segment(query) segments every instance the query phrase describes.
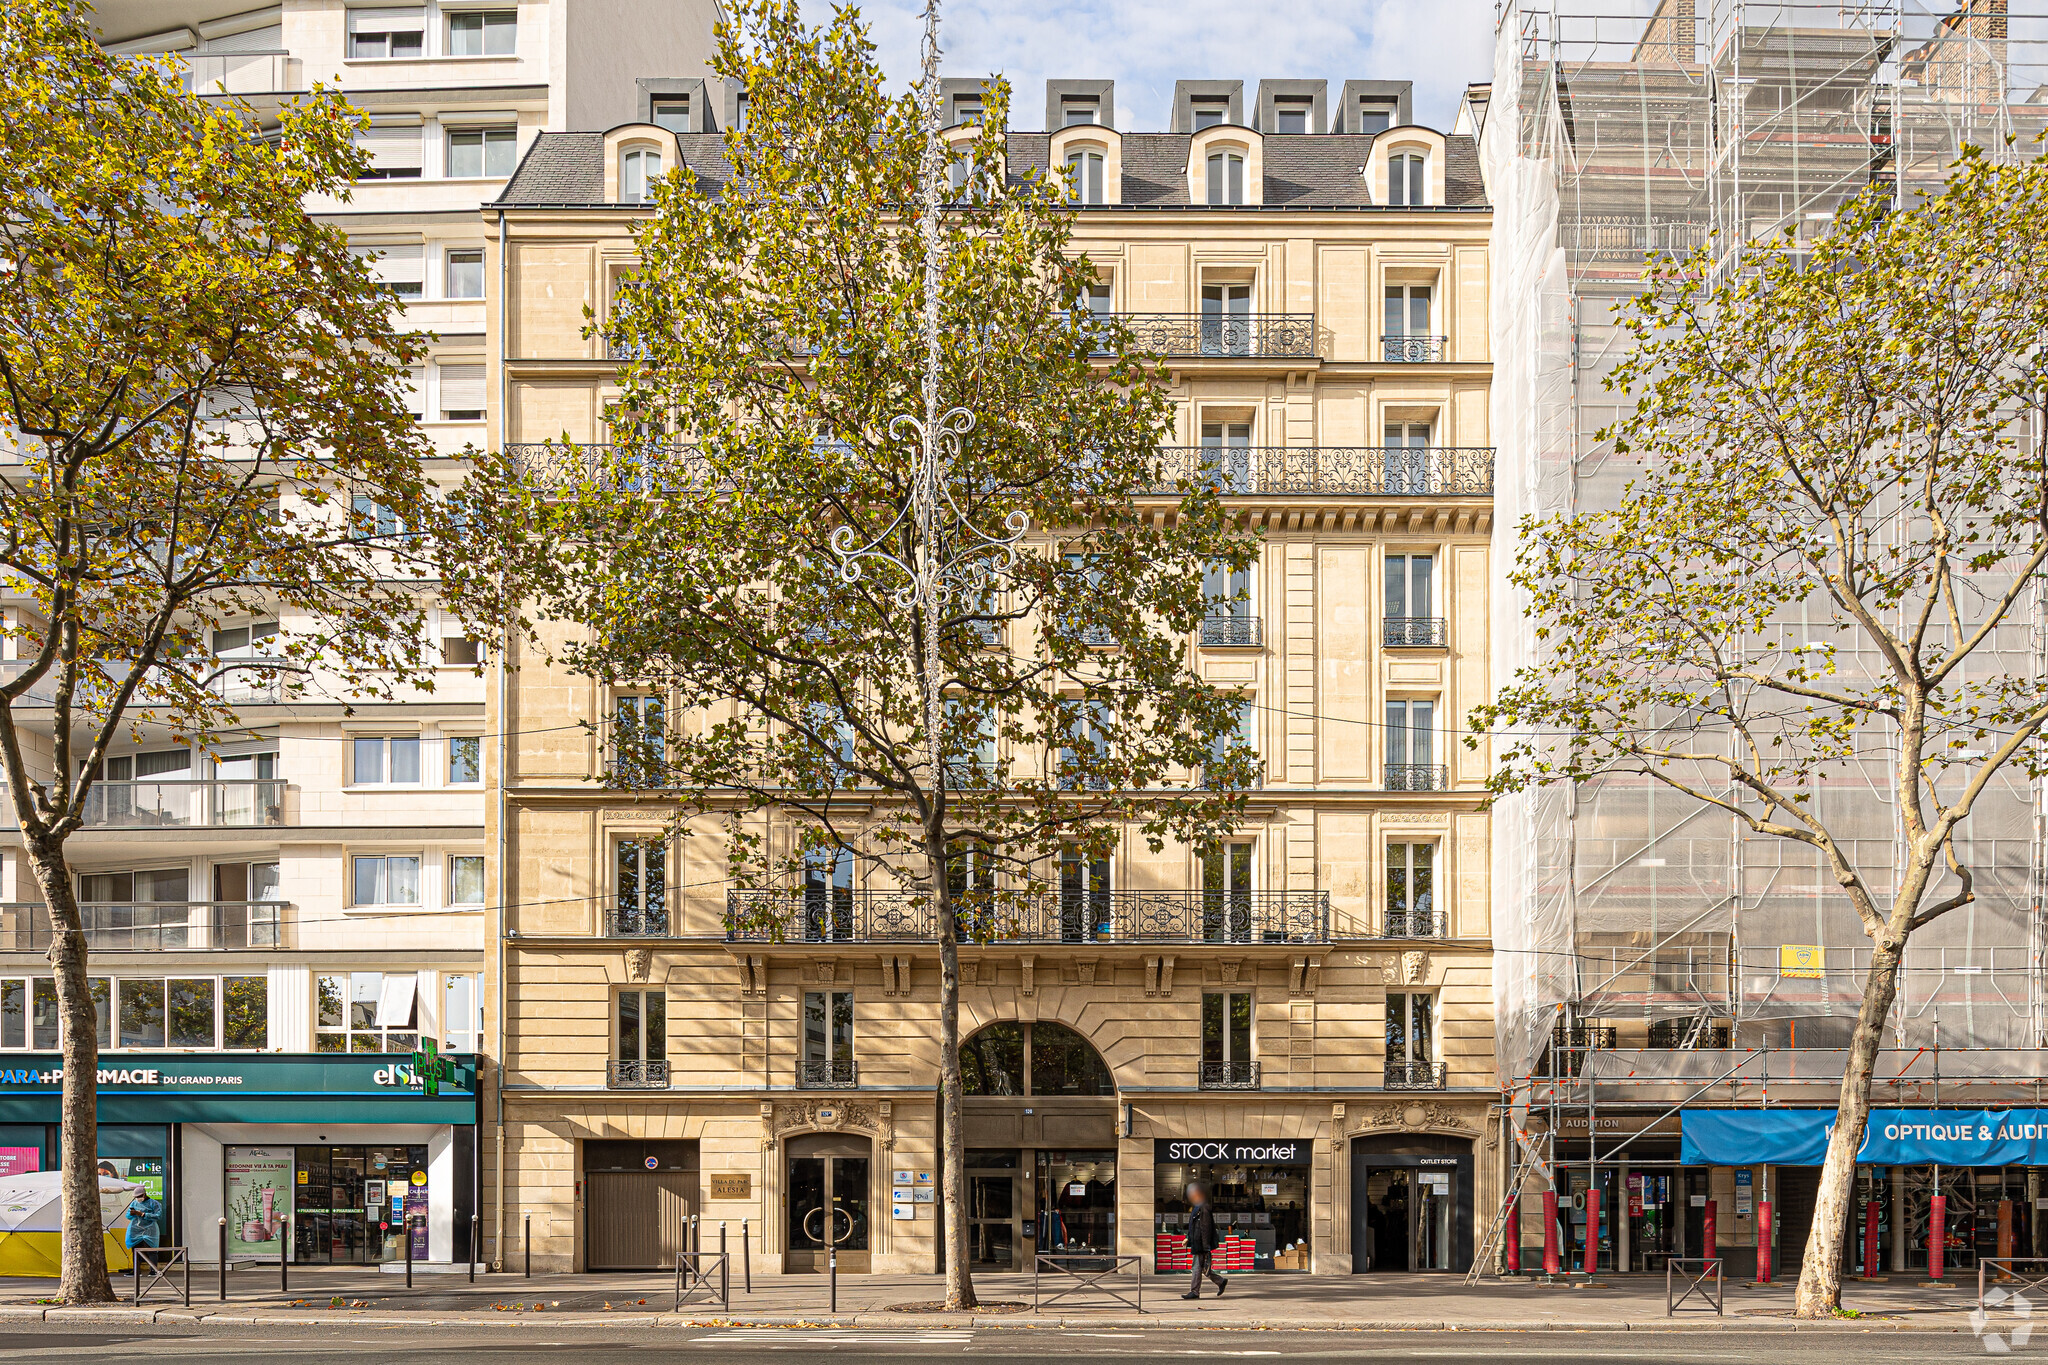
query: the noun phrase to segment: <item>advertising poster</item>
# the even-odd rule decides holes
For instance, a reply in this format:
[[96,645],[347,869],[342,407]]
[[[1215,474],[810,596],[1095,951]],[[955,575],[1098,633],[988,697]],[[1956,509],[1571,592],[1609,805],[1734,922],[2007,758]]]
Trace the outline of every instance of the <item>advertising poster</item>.
[[0,1177],[15,1174],[32,1173],[40,1170],[40,1149],[32,1147],[0,1147]]
[[142,1186],[143,1193],[131,1207],[126,1223],[127,1228],[126,1241],[128,1245],[156,1246],[161,1244],[165,1210],[165,1161],[159,1157],[136,1158],[101,1157],[97,1162],[99,1174],[131,1181]]
[[228,1220],[228,1254],[230,1259],[275,1259],[282,1255],[282,1231],[291,1200],[294,1159],[293,1148],[232,1147],[225,1148],[225,1214]]

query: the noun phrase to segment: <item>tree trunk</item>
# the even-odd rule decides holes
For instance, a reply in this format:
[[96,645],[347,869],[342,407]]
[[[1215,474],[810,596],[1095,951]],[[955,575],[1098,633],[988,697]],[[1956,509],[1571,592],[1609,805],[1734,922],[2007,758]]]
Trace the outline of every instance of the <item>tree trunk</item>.
[[100,1205],[96,1130],[97,1019],[88,984],[87,948],[78,905],[61,844],[32,837],[26,848],[49,913],[53,936],[47,957],[52,965],[60,1019],[63,1226],[61,1240],[62,1269],[58,1298],[67,1305],[114,1302],[107,1269]]
[[[1868,1123],[1871,1081],[1885,1023],[1896,995],[1903,946],[1886,938],[1879,941],[1873,954],[1838,1097],[1837,1118],[1829,1140],[1797,1288],[1795,1311],[1799,1318],[1830,1318],[1840,1305],[1841,1263],[1857,1161]],[[1892,1211],[1893,1236],[1904,1236],[1903,1210]]]
[[967,1310],[978,1305],[968,1262],[971,1244],[964,1158],[963,1084],[960,1066],[958,941],[947,871],[945,844],[942,835],[927,838],[927,853],[937,909],[941,968],[940,1025],[941,1185],[945,1222],[946,1309]]

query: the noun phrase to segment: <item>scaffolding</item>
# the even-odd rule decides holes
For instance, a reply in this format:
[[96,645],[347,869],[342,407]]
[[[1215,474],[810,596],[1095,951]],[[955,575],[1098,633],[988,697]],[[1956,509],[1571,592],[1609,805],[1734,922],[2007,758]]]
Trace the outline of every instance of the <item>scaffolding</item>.
[[[2033,158],[2048,122],[2048,0],[1504,0],[1481,146],[1495,212],[1493,321],[1496,523],[1615,505],[1635,466],[1595,435],[1623,415],[1604,383],[1627,342],[1616,311],[1641,290],[1650,259],[1703,247],[1721,270],[1762,237],[1824,235],[1844,202],[1874,185],[1900,203],[1937,190],[1965,143],[1996,157]],[[1496,1033],[1513,1160],[1533,1178],[1554,1179],[1561,1108],[1671,1103],[1747,1056],[1711,1102],[1762,1103],[1768,1088],[1739,1084],[1754,1059],[1823,1052],[1846,1043],[1870,949],[1857,916],[1809,849],[1740,831],[1732,817],[1645,778],[1612,777],[1505,798],[1495,806]],[[1954,1084],[2009,1080],[2037,1090],[2048,1033],[2048,973],[2044,973],[2042,792],[2018,772],[1970,820],[1957,852],[1976,869],[1979,900],[1915,933],[1888,1038],[1891,1062],[1941,1051]],[[1902,847],[1882,754],[1818,797],[1883,896]],[[1521,593],[1506,580],[1512,549],[1497,555],[1493,621],[1498,677],[1541,661]],[[2035,601],[2032,627],[2003,631],[1986,666],[2047,676],[2043,603]],[[1812,976],[1782,971],[1782,949],[1814,947]],[[1842,649],[1839,668],[1876,670],[1877,659]],[[1625,1065],[1593,1060],[1610,1049]]]

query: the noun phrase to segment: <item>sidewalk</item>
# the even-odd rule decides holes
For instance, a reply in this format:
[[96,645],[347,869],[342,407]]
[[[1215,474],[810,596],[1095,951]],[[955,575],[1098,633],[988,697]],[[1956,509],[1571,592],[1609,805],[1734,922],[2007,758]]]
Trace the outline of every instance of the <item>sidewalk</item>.
[[[730,1314],[698,1295],[677,1312],[672,1274],[506,1275],[420,1275],[410,1291],[399,1277],[356,1268],[293,1267],[289,1293],[278,1291],[276,1267],[230,1273],[226,1303],[214,1267],[194,1267],[190,1309],[160,1287],[141,1305],[74,1310],[36,1303],[56,1287],[50,1280],[0,1279],[0,1322],[23,1319],[174,1322],[198,1319],[221,1325],[332,1322],[475,1324],[531,1323],[555,1326],[740,1325],[1030,1328],[1075,1325],[1132,1327],[1345,1330],[1923,1330],[1970,1333],[1976,1293],[1975,1275],[1942,1288],[1922,1288],[1915,1276],[1845,1287],[1845,1306],[1865,1316],[1826,1323],[1794,1323],[1792,1284],[1727,1286],[1724,1317],[1697,1311],[1666,1318],[1662,1277],[1604,1276],[1589,1287],[1489,1281],[1467,1288],[1461,1276],[1315,1277],[1300,1275],[1237,1276],[1225,1297],[1186,1301],[1184,1276],[1145,1276],[1142,1313],[1098,1295],[1074,1295],[1034,1312],[1029,1274],[982,1274],[975,1278],[983,1302],[1007,1301],[1023,1307],[969,1315],[891,1312],[891,1305],[928,1303],[944,1297],[939,1276],[841,1276],[837,1312],[831,1312],[825,1276],[756,1274],[750,1294],[735,1276]],[[132,1281],[119,1275],[116,1292],[132,1295]],[[1046,1296],[1059,1288],[1047,1277]]]

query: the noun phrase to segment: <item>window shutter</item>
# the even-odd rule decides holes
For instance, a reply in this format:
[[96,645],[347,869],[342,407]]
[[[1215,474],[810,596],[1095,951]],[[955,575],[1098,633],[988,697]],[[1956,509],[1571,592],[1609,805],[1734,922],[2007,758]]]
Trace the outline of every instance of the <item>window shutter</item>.
[[443,411],[480,411],[486,408],[485,393],[485,366],[478,364],[443,365],[439,366],[441,391],[440,406]]
[[405,244],[350,247],[352,253],[362,258],[378,257],[371,261],[371,269],[376,279],[387,285],[409,284],[422,287],[424,279],[424,249],[422,244]]
[[349,17],[349,32],[356,33],[423,32],[425,27],[425,11],[423,6],[351,10]]
[[356,145],[368,154],[375,168],[381,170],[418,170],[423,168],[423,133],[419,123],[373,125],[356,133]]

